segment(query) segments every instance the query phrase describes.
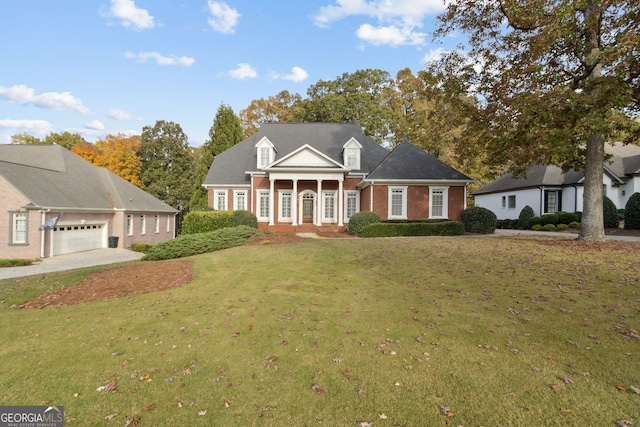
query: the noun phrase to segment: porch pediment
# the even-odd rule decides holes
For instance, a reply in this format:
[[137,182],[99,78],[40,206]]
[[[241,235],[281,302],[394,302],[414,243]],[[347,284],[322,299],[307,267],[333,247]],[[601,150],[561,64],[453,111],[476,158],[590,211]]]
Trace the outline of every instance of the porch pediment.
[[287,170],[296,169],[302,170],[309,169],[331,169],[343,171],[349,170],[345,166],[337,162],[311,146],[306,144],[281,159],[274,161],[269,167],[264,169],[267,171]]

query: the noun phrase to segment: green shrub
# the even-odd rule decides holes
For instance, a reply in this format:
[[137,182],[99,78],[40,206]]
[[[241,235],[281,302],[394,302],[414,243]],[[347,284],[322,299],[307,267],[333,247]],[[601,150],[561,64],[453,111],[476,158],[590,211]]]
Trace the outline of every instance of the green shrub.
[[636,192],[631,195],[627,202],[625,206],[625,210],[624,229],[640,229],[640,193]]
[[153,245],[144,243],[132,243],[131,246],[131,250],[138,252],[144,253],[148,251]]
[[619,209],[617,210],[618,214],[618,218],[620,221],[624,220],[625,216],[625,209]]
[[568,224],[569,228],[576,229],[578,229],[580,227],[580,223],[576,221],[575,221]]
[[542,218],[539,216],[535,216],[530,219],[529,224],[531,228],[536,225],[542,225]]
[[359,235],[362,229],[368,225],[376,223],[381,222],[381,218],[376,213],[368,211],[362,211],[357,213],[356,213],[349,218],[348,232],[353,235]]
[[556,225],[554,224],[549,223],[544,225],[543,225],[541,229],[543,231],[556,231]]
[[577,222],[578,220],[578,216],[576,213],[560,212],[558,214],[559,220],[559,224],[565,224],[567,225],[573,222]]
[[26,259],[0,259],[0,268],[9,267],[17,267],[30,265],[32,264],[32,260]]
[[541,216],[542,221],[542,225],[552,224],[554,225],[558,224],[559,220],[559,215],[556,213],[552,213],[550,214],[545,214]]
[[541,224],[536,224],[532,226],[531,229],[535,231],[541,231],[543,227]]
[[248,226],[253,228],[257,228],[258,224],[256,215],[249,211],[245,210],[237,210],[233,212],[233,226],[237,227],[243,225]]
[[535,218],[535,214],[532,208],[528,205],[521,210],[521,211],[519,215],[518,224],[518,228],[521,229],[529,229],[530,227],[530,221],[534,216]]
[[485,208],[479,207],[472,207],[464,210],[461,215],[461,221],[464,225],[465,231],[473,233],[486,234],[493,234],[497,226],[497,217],[493,212]]
[[501,220],[497,220],[497,228],[500,229],[518,229],[519,227],[519,220],[511,219],[505,219]]
[[358,235],[361,237],[385,237],[408,236],[455,236],[464,234],[464,226],[461,222],[457,221],[440,220],[439,222],[408,222],[404,223],[394,222],[381,222],[370,224],[364,227]]
[[611,199],[604,195],[603,200],[603,212],[604,228],[618,228],[619,222],[617,208]]
[[181,234],[192,234],[209,232],[227,227],[234,227],[234,211],[191,211],[185,217],[182,226],[182,230]]
[[569,225],[568,224],[564,224],[560,223],[562,224],[558,224],[556,228],[558,232],[559,231],[563,231],[569,229]]
[[183,235],[179,236],[174,239],[155,244],[145,255],[141,260],[164,260],[185,257],[199,254],[206,253],[241,245],[259,233],[256,229],[246,226],[241,226],[237,227],[229,227],[206,233],[202,233]]

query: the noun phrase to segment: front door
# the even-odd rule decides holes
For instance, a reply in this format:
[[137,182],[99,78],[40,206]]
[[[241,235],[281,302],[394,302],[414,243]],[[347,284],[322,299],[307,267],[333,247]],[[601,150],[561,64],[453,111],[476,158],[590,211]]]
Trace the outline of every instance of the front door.
[[313,223],[314,201],[313,199],[305,199],[307,198],[303,199],[303,223]]

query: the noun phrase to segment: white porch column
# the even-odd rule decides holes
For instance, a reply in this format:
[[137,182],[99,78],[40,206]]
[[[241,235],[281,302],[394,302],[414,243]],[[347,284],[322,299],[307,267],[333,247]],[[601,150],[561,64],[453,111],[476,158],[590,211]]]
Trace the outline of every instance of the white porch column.
[[322,203],[322,179],[318,179],[317,182],[317,197],[318,199],[316,205],[316,226],[322,226],[322,211],[321,207]]
[[343,205],[344,201],[343,188],[343,181],[339,179],[338,201],[338,226],[342,227],[344,225],[343,220],[344,212]]
[[298,213],[297,206],[298,192],[297,187],[298,183],[297,179],[293,179],[293,187],[291,201],[292,224],[292,226],[297,226],[298,224]]
[[274,221],[275,191],[275,183],[274,179],[270,178],[270,184],[269,205],[269,225],[273,226],[274,225]]

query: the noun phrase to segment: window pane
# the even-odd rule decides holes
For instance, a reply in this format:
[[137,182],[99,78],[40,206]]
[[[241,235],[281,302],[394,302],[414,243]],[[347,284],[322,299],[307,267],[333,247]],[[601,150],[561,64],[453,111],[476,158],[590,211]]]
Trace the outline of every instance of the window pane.
[[287,219],[291,218],[291,193],[282,193],[281,198],[281,216],[283,219]]
[[325,194],[324,213],[324,218],[327,219],[333,219],[334,217],[335,201],[334,194]]
[[432,208],[431,217],[443,217],[444,196],[444,192],[441,190],[434,190],[431,195],[432,199]]
[[239,210],[246,210],[246,193],[242,192],[238,192],[236,195],[236,209]]
[[27,213],[15,213],[14,216],[14,243],[27,243]]
[[403,216],[403,190],[392,190],[391,201],[391,212],[392,216]]
[[510,195],[508,198],[508,208],[511,209],[515,209],[516,205],[516,196],[514,195]]
[[263,218],[268,218],[269,216],[269,194],[267,193],[261,193],[259,197],[259,209],[260,217]]
[[355,194],[349,194],[347,195],[346,204],[346,219],[348,219],[356,213],[357,205],[357,195]]

